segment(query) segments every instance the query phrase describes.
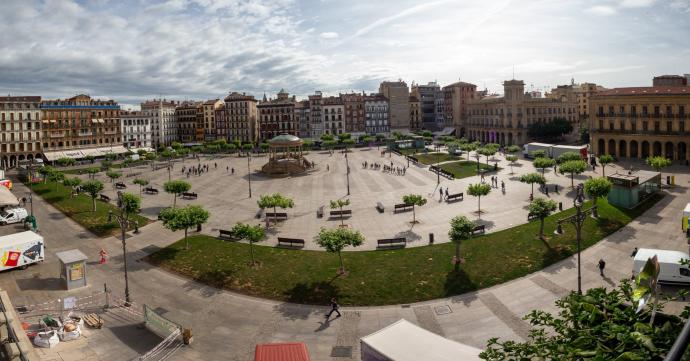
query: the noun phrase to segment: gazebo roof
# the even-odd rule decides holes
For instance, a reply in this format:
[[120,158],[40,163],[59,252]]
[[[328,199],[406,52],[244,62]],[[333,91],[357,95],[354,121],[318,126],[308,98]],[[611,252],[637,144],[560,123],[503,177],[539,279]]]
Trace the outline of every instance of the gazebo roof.
[[293,135],[287,134],[282,134],[275,137],[268,141],[270,146],[298,146],[303,144],[303,141],[298,137]]

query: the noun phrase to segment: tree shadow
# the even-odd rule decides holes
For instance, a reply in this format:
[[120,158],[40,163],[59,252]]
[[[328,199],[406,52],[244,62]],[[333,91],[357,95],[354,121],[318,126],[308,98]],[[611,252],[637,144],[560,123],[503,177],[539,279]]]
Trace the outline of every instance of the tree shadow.
[[61,278],[52,277],[42,278],[36,277],[32,277],[34,278],[18,279],[16,280],[16,284],[20,291],[39,290],[65,290],[66,288]]
[[[489,220],[483,219],[478,219],[474,221],[475,225],[484,225],[486,229],[491,229],[495,227],[495,222]],[[487,213],[484,211],[482,211],[482,213]]]
[[444,283],[444,297],[452,297],[452,301],[456,303],[460,302],[466,305],[468,304],[477,297],[476,293],[467,293],[468,291],[472,291],[478,288],[471,280],[467,274],[463,269],[461,264],[459,271],[451,271],[446,275],[446,279]]
[[401,231],[394,235],[393,238],[405,238],[406,242],[410,242],[417,241],[422,239],[422,236],[417,233],[414,232],[411,227],[411,229],[405,231]]
[[221,290],[232,276],[232,272],[229,272],[216,270],[214,271],[206,272],[194,278],[194,281],[188,281],[182,285],[183,290],[187,292],[196,291],[203,297],[212,297],[222,292]]
[[[291,320],[304,320],[308,319],[311,314],[322,312],[317,308],[313,306],[302,305],[293,303],[281,303],[281,304],[274,306],[273,310],[278,313],[284,318]],[[324,305],[323,311],[328,309]]]
[[284,292],[287,301],[293,303],[317,305],[327,305],[332,297],[339,298],[339,288],[332,283],[340,276],[336,275],[328,281],[304,282],[300,282],[290,289]]

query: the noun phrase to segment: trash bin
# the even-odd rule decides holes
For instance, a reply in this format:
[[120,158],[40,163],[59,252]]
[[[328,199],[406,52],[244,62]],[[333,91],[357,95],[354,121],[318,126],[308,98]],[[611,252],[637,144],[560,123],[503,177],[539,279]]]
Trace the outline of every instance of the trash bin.
[[559,211],[562,211],[563,210],[562,203],[563,202],[559,202],[558,205]]
[[669,176],[667,176],[667,184],[670,185],[671,183],[671,177]]
[[430,245],[434,243],[434,235],[433,233],[429,233],[429,243]]

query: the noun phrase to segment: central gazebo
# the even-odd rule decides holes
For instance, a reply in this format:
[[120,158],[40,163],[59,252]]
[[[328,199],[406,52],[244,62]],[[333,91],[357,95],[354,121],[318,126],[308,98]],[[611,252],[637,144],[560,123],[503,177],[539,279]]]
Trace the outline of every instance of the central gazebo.
[[288,134],[281,134],[268,141],[269,149],[269,162],[262,167],[262,172],[269,175],[287,175],[303,173],[315,165],[304,158],[302,148],[304,142],[299,137]]

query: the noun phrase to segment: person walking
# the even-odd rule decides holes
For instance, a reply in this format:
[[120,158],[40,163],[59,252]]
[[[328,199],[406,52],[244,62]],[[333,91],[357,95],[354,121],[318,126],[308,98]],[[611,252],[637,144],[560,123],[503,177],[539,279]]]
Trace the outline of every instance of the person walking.
[[503,192],[505,192],[505,185],[504,181],[501,181],[501,187]]
[[336,311],[337,315],[336,317],[341,317],[341,313],[339,311],[339,306],[336,300],[336,298],[331,298],[330,305],[331,305],[331,309],[329,313],[326,315],[326,319],[329,319],[332,313]]
[[635,257],[638,251],[638,247],[635,247],[630,256],[631,257]]
[[443,189],[441,186],[439,189],[439,194],[440,196],[439,201],[440,203],[443,199]]
[[107,260],[106,258],[107,256],[107,252],[103,249],[102,248],[99,252],[100,259],[99,263],[101,264],[105,264]]
[[606,264],[604,260],[602,259],[600,259],[598,263],[598,269],[599,267],[601,277],[604,277],[604,271]]
[[449,193],[448,188],[446,188],[445,193],[446,200],[449,196]]

